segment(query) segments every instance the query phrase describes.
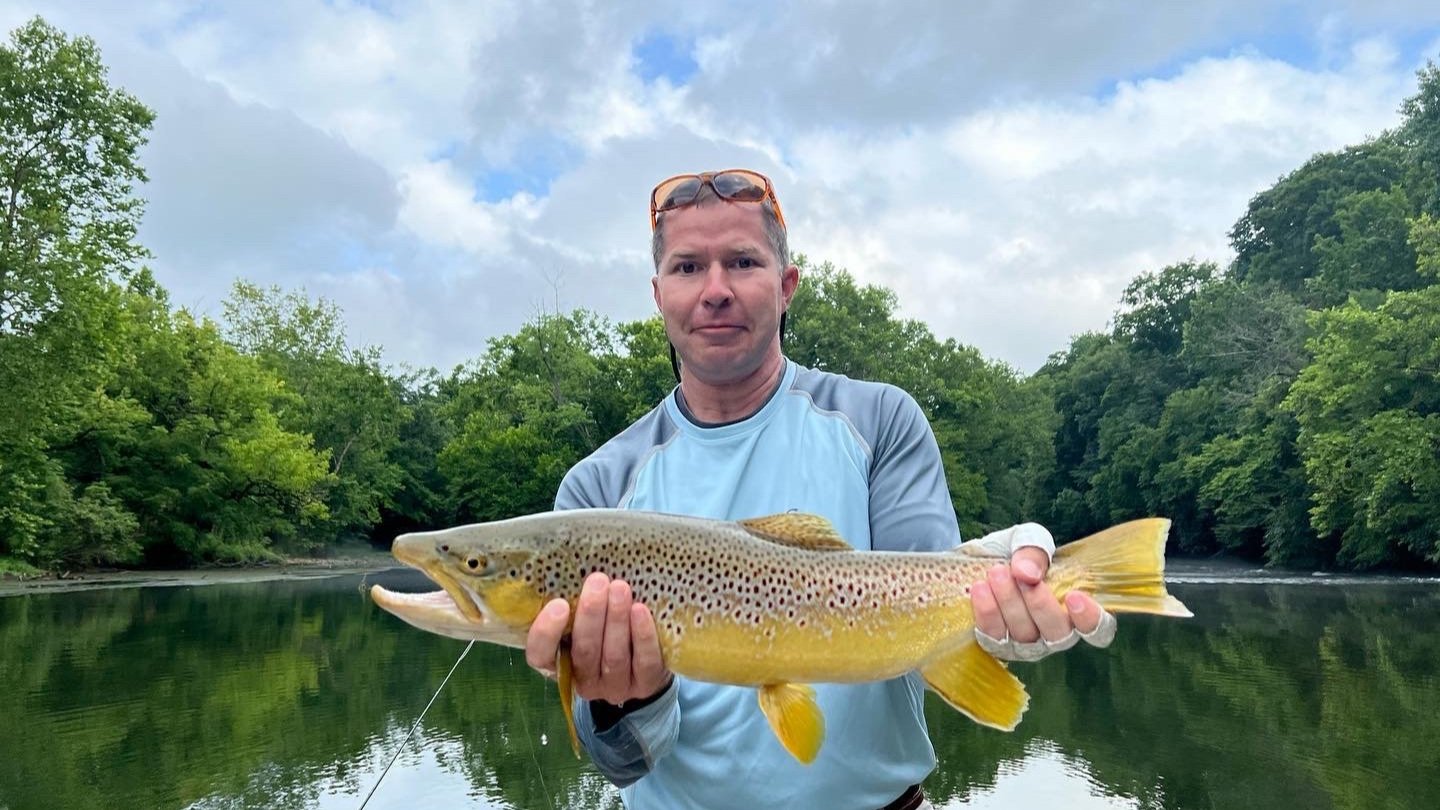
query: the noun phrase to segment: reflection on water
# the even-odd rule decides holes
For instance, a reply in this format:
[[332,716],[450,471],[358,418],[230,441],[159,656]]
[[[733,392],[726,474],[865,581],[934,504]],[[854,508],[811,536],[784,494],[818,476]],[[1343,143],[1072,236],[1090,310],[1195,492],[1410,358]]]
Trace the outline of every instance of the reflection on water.
[[[1173,589],[1198,615],[1187,622],[1128,616],[1111,651],[1081,650],[1016,670],[1032,692],[1031,709],[1014,735],[980,729],[932,699],[928,715],[941,765],[925,785],[938,807],[1201,808],[1440,808],[1440,584],[1366,579],[1355,583],[1188,582]],[[315,581],[113,590],[0,598],[0,809],[123,807],[172,808],[355,808],[364,797],[464,645],[414,630],[373,608],[350,577]],[[619,807],[616,793],[587,763],[572,756],[551,685],[527,671],[520,652],[477,645],[460,667],[371,801],[370,807],[576,808]],[[396,588],[424,588],[414,574],[396,573]]]
[[1018,761],[1001,763],[994,779],[993,787],[975,790],[965,797],[957,797],[936,806],[944,810],[1013,810],[1017,808],[1064,808],[1068,810],[1133,810],[1140,805],[1132,798],[1115,796],[1093,776],[1084,760],[1066,756],[1049,744],[1031,745]]

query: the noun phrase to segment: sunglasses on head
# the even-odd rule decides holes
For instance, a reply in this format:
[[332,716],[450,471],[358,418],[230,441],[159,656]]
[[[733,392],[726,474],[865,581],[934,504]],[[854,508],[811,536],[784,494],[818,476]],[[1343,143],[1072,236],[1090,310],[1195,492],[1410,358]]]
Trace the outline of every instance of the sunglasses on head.
[[770,202],[781,227],[785,227],[783,215],[769,178],[755,171],[744,169],[731,169],[723,171],[676,175],[659,183],[652,192],[650,208],[652,231],[657,227],[658,214],[693,204],[699,196],[703,187],[708,184],[721,199],[734,202]]

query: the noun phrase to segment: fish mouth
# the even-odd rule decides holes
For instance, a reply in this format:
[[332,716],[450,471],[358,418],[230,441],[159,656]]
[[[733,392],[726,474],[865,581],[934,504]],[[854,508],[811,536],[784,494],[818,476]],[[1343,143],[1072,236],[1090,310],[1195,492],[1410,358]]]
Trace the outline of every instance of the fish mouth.
[[[370,596],[378,606],[416,628],[443,636],[465,641],[478,641],[518,648],[525,647],[525,634],[497,622],[486,620],[468,599],[459,603],[450,592],[443,590],[420,593],[405,593],[393,591],[380,585],[370,587]],[[461,609],[461,605],[469,605],[475,616]]]
[[[469,621],[483,624],[486,620],[484,613],[470,591],[462,586],[455,578],[439,568],[439,566],[433,564],[421,566],[421,570],[433,581],[440,585],[443,593],[451,599],[456,607]],[[433,591],[431,596],[439,595]]]
[[395,592],[376,584],[370,590],[371,598],[377,605],[407,622],[422,629],[454,637],[461,631],[469,638],[497,632],[485,615],[477,599],[445,566],[445,560],[437,548],[433,537],[422,534],[408,534],[397,538],[392,546],[392,555],[405,565],[419,569],[442,590],[418,594]]

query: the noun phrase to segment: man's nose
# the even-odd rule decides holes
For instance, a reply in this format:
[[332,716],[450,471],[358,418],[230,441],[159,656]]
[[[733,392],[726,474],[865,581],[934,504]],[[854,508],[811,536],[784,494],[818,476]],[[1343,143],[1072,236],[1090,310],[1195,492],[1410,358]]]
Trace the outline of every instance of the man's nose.
[[733,292],[729,284],[729,278],[723,265],[717,262],[709,266],[706,271],[705,283],[702,295],[703,300],[708,306],[717,307],[727,305],[733,298]]

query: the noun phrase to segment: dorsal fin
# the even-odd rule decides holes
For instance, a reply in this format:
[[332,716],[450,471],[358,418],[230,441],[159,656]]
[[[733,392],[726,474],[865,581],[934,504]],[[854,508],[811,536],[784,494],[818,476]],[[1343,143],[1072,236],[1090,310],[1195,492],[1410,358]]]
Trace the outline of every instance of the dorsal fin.
[[838,534],[831,523],[823,517],[809,513],[788,512],[738,521],[741,526],[758,538],[783,545],[815,551],[854,551],[853,547]]

